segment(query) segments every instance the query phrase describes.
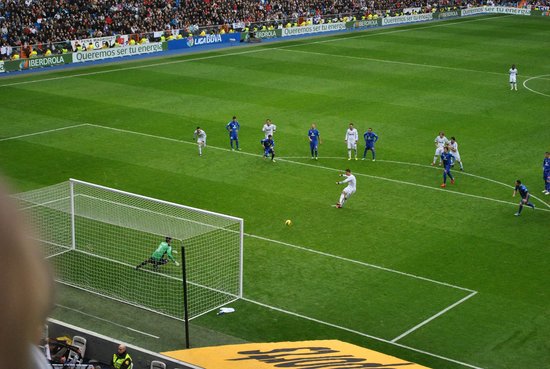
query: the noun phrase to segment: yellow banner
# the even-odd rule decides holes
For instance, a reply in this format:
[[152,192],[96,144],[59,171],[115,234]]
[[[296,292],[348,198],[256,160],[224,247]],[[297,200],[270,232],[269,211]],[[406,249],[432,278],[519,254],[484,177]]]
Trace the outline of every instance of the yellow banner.
[[336,340],[318,340],[316,341],[265,343],[259,343],[219,346],[165,352],[164,355],[208,369],[264,369],[287,368],[312,369],[353,369],[366,368],[373,369],[377,368],[392,369],[430,369],[423,366],[351,344]]

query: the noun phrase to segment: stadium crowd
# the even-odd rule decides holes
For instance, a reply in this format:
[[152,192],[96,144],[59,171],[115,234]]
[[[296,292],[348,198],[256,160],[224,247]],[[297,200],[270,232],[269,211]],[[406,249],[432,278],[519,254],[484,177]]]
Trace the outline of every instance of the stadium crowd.
[[[144,34],[175,29],[183,30],[187,33],[197,33],[201,29],[207,28],[209,32],[227,31],[257,24],[267,24],[277,27],[290,21],[294,23],[306,18],[312,18],[317,22],[323,17],[339,19],[345,16],[366,16],[374,14],[381,16],[392,16],[405,13],[405,9],[412,8],[420,9],[420,12],[428,12],[435,8],[446,7],[459,7],[484,4],[486,0],[273,0],[130,0],[126,1],[114,0],[8,0],[0,2],[0,15],[1,59],[8,59],[11,53],[11,46],[36,45],[49,49],[55,49],[54,43],[98,37],[125,34]],[[549,4],[549,0],[531,0],[526,3],[542,6]],[[514,5],[518,3],[511,1],[488,0],[488,3]]]

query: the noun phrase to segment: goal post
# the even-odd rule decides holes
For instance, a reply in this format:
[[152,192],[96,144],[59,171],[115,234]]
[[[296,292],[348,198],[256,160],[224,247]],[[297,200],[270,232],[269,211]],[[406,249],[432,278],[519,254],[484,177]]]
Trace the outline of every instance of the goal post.
[[184,320],[184,302],[182,278],[182,269],[172,261],[157,263],[148,262],[138,270],[136,266],[149,259],[160,244],[170,237],[174,260],[181,263],[180,247],[185,246],[189,320],[243,297],[243,219],[152,198],[74,179],[63,183],[15,195],[34,228],[48,258],[53,264],[57,280],[62,283],[177,319]]

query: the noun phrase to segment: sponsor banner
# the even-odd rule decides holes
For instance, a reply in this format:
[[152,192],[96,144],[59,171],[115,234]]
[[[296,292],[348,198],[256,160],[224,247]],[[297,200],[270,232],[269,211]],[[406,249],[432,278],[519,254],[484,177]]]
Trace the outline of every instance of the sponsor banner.
[[227,43],[231,43],[238,42],[241,38],[241,32],[236,32],[234,33],[229,33],[221,35],[219,34],[215,34],[203,36],[190,36],[182,39],[169,41],[167,44],[168,50],[171,50],[187,48],[192,48],[210,45]]
[[404,16],[390,17],[382,18],[382,22],[381,24],[382,26],[398,24],[406,23],[410,23],[424,21],[432,20],[433,18],[433,14],[431,13],[428,13],[424,14],[410,15]]
[[531,10],[529,9],[517,8],[512,7],[492,6],[484,6],[485,12],[490,13],[508,14],[521,15],[527,15],[527,16],[531,15]]
[[346,23],[346,28],[349,29],[365,28],[376,27],[380,25],[378,20],[373,19],[369,20],[363,20],[351,21]]
[[4,62],[2,61],[0,61],[0,73],[4,73],[5,71],[4,66]]
[[4,68],[6,72],[40,68],[66,64],[72,63],[72,54],[62,54],[60,55],[53,55],[46,57],[40,57],[34,58],[9,61],[4,62]]
[[482,7],[475,7],[471,8],[461,9],[461,16],[467,16],[481,14],[485,12],[484,8]]
[[462,16],[466,16],[484,13],[512,14],[515,15],[527,15],[527,16],[531,15],[531,9],[510,7],[496,6],[485,6],[481,7],[462,9],[461,14]]
[[73,53],[73,63],[78,63],[122,57],[136,55],[146,54],[160,52],[164,50],[163,43],[159,42],[157,43],[150,43],[139,45],[118,47],[114,48],[85,51]]
[[315,25],[285,28],[282,29],[282,37],[294,36],[301,35],[317,33],[328,32],[342,30],[346,30],[346,23],[342,22],[335,23],[328,23]]
[[115,36],[105,36],[107,37],[92,38],[79,40],[75,40],[71,41],[71,45],[74,51],[76,49],[76,45],[77,43],[81,45],[81,46],[85,48],[91,43],[93,44],[95,49],[99,49],[104,46],[103,45],[104,42],[107,42],[109,46],[112,46],[115,42],[117,37]]
[[282,37],[282,30],[280,29],[275,29],[273,30],[263,30],[257,31],[253,33],[255,38],[266,39]]
[[449,18],[459,17],[460,15],[460,10],[454,10],[450,11],[436,13],[434,14],[434,18],[442,19]]
[[415,369],[430,369],[423,366],[351,344],[336,340],[316,340],[318,341],[263,343],[220,346],[190,349],[163,353],[164,355],[208,369],[265,369],[288,368],[313,369],[326,368],[392,368]]

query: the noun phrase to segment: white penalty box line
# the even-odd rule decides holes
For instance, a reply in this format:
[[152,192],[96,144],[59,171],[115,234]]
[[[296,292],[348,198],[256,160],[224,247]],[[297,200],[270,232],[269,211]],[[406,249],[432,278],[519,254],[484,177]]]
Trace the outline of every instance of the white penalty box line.
[[[241,299],[248,302],[290,315],[295,316],[321,324],[360,335],[366,337],[417,352],[475,369],[483,369],[476,366],[453,359],[401,344],[396,342],[403,338],[474,296],[478,293],[477,291],[424,277],[384,267],[355,260],[284,242],[246,233],[245,236],[259,239],[308,252],[344,261],[393,273],[416,279],[425,281],[468,292],[470,293],[458,301],[450,305],[391,340],[382,338],[324,321],[286,310],[243,297]],[[94,124],[86,123],[11,137],[0,139],[0,142],[51,133],[74,128],[88,127],[99,128],[130,134],[192,145],[196,145],[195,143],[162,136],[155,135],[138,132],[117,128],[98,125]],[[281,160],[290,163],[315,167],[327,170],[338,170],[333,168],[319,166],[288,160]],[[384,179],[405,184],[410,184],[382,177],[364,175],[366,176],[380,179]],[[262,155],[239,151],[239,154],[257,157]],[[227,152],[231,152],[231,150],[213,146],[211,148]],[[430,187],[412,184],[423,187]]]

